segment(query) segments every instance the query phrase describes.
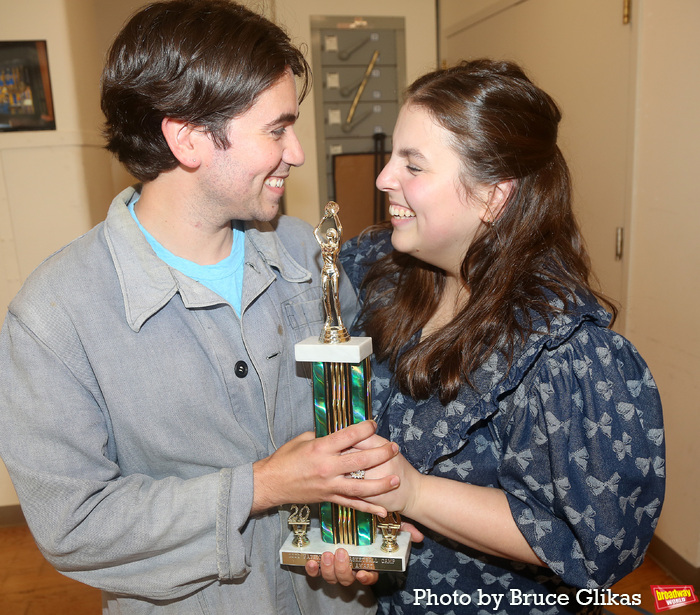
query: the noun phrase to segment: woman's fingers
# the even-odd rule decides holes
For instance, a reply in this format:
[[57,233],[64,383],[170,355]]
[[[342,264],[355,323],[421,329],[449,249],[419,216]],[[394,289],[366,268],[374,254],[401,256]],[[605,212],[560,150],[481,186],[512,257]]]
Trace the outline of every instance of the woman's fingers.
[[341,496],[336,496],[331,501],[336,504],[352,508],[361,512],[365,512],[383,517],[387,515],[387,509],[379,504],[372,503],[361,499],[345,498]]
[[[253,465],[256,497],[254,504],[256,512],[280,504],[298,501],[316,502],[329,501],[344,505],[352,505],[348,500],[369,498],[391,491],[399,485],[399,478],[391,474],[388,466],[384,472],[374,471],[380,476],[362,480],[350,478],[351,473],[381,466],[398,454],[398,446],[381,438],[375,440],[375,446],[361,449],[354,447],[375,435],[376,424],[372,421],[364,421],[320,438],[315,438],[313,432],[305,432],[283,445],[269,457],[258,461]],[[379,514],[386,509],[382,505],[363,503],[354,507],[364,511]]]
[[358,472],[379,466],[393,459],[398,453],[398,446],[394,443],[388,443],[382,446],[362,451],[352,452],[339,456],[338,460],[341,465],[343,473],[349,475],[354,472]]
[[375,433],[364,439],[359,441],[354,445],[354,449],[359,450],[364,450],[381,446],[389,442],[388,440],[383,437],[378,435]]

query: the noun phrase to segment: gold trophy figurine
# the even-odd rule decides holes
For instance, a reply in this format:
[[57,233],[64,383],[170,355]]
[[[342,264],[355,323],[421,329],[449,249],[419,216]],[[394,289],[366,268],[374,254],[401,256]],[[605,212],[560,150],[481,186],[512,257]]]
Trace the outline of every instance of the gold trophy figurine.
[[[346,427],[371,418],[371,392],[370,388],[372,341],[370,337],[350,337],[342,321],[339,297],[339,269],[337,261],[341,243],[342,227],[338,216],[339,208],[337,203],[331,201],[324,207],[324,215],[314,231],[322,254],[321,283],[325,320],[320,336],[310,337],[295,345],[295,360],[311,363],[315,433],[317,437],[323,437]],[[280,550],[280,560],[283,565],[303,565],[309,559],[320,560],[321,554],[341,546],[348,551],[352,567],[375,570],[405,570],[410,549],[410,534],[400,531],[399,517],[394,512],[380,522],[379,529],[382,535],[378,536],[378,520],[374,515],[329,502],[320,502],[319,507],[319,527],[312,527],[303,513],[309,507],[293,510],[289,522],[292,533]],[[348,479],[364,479],[364,470],[348,474]]]
[[339,206],[331,200],[325,207],[324,216],[315,229],[315,236],[321,248],[323,263],[321,272],[323,299],[326,317],[324,327],[319,339],[323,343],[340,343],[348,341],[350,337],[342,321],[340,305],[338,294],[339,290],[339,272],[337,264],[337,259],[340,247],[340,240],[342,233],[342,226],[338,217]]

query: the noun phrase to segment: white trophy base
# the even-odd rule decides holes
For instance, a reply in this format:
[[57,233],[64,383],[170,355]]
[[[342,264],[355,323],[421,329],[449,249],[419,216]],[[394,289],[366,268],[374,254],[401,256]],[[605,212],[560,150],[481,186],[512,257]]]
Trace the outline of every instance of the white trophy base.
[[320,562],[322,552],[334,552],[339,548],[347,549],[353,569],[360,569],[382,571],[405,571],[407,564],[411,546],[410,533],[405,531],[399,533],[396,540],[399,549],[391,553],[382,552],[381,546],[383,539],[380,532],[377,532],[377,537],[372,545],[362,546],[326,543],[322,541],[320,529],[311,527],[308,531],[307,536],[309,544],[303,547],[297,547],[292,544],[295,535],[290,534],[280,550],[280,561],[282,565],[303,566],[307,561],[313,559]]
[[318,337],[309,337],[295,345],[295,360],[303,362],[329,362],[358,364],[372,353],[372,340],[368,337],[352,337],[346,342],[334,344],[321,342]]

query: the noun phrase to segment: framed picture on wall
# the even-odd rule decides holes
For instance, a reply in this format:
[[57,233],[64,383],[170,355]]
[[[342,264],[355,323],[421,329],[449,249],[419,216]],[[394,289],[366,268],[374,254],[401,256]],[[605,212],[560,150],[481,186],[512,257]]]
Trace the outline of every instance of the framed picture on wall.
[[46,41],[0,41],[0,132],[39,130],[55,130],[56,126],[50,79]]

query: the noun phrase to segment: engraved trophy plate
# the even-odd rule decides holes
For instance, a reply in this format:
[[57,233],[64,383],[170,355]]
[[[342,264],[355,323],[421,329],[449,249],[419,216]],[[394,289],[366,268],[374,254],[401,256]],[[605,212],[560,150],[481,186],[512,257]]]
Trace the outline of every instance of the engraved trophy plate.
[[[332,201],[326,205],[323,218],[315,229],[315,236],[321,248],[323,263],[321,272],[324,309],[326,317],[323,329],[319,337],[311,337],[295,345],[295,360],[311,363],[313,386],[313,405],[316,437],[321,437],[371,417],[370,360],[372,345],[370,337],[350,337],[342,320],[338,295],[339,273],[337,259],[341,241],[342,229],[338,216],[339,206]],[[410,550],[410,533],[399,531],[400,519],[397,513],[391,513],[381,520],[373,515],[328,502],[322,502],[319,506],[320,527],[310,527],[308,520],[308,506],[294,506],[288,523],[293,532],[280,550],[280,562],[285,565],[303,565],[310,559],[320,560],[321,553],[343,547],[348,551],[353,569],[405,571]]]
[[294,534],[289,536],[280,550],[280,561],[282,565],[304,566],[308,560],[320,561],[322,552],[332,552],[341,547],[347,550],[353,569],[360,569],[382,571],[405,571],[410,551],[410,533],[403,531],[396,536],[397,550],[390,553],[382,551],[381,546],[383,542],[383,537],[377,538],[373,544],[368,546],[358,546],[342,544],[330,544],[323,541],[318,528],[311,528],[308,534],[309,544],[304,547],[297,547],[293,545]]

